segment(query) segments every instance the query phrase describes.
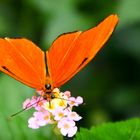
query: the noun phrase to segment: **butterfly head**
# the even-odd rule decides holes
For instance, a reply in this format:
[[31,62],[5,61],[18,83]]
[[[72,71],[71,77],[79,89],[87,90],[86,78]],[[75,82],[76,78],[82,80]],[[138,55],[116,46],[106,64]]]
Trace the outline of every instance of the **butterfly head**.
[[52,90],[51,87],[52,87],[51,84],[46,84],[45,86],[46,90]]
[[53,92],[51,91],[53,91],[52,86],[50,83],[46,83],[48,84],[45,84],[45,90],[43,96],[44,99],[49,101],[55,98],[55,96]]

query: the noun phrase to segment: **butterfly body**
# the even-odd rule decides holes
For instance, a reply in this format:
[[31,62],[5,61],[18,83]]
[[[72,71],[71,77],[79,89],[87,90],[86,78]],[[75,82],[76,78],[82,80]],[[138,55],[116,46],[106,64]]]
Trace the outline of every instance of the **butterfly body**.
[[83,32],[79,31],[63,34],[58,37],[52,44],[49,50],[44,53],[41,49],[28,39],[22,38],[13,39],[7,38],[0,38],[0,71],[5,73],[17,80],[28,86],[36,89],[37,90],[43,91],[43,99],[50,100],[54,98],[53,88],[58,88],[67,82],[92,60],[96,54],[102,47],[110,37],[117,24],[118,20],[117,15],[110,15],[98,25],[95,27],[90,29]]
[[51,100],[53,95],[52,89],[53,90],[51,85],[52,84],[48,83],[46,84],[45,85],[45,89],[43,93],[43,95],[42,95],[45,100]]

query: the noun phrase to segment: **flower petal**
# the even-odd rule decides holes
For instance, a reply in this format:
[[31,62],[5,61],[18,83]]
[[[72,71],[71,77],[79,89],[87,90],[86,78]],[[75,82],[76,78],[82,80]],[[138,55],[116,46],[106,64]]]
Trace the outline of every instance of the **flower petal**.
[[31,117],[28,121],[28,127],[33,128],[31,129],[35,129],[39,128],[39,125],[37,123],[35,118],[33,117]]
[[75,126],[71,128],[68,132],[68,137],[72,137],[76,134],[77,130],[77,127]]

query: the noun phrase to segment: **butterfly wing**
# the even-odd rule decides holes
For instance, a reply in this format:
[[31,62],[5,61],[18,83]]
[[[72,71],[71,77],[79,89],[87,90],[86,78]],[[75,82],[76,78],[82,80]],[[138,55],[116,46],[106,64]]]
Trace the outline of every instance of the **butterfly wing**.
[[73,33],[64,34],[57,38],[53,43],[50,49],[46,53],[47,57],[47,61],[49,73],[54,87],[59,87],[69,80],[87,64],[92,59],[105,43],[108,39],[112,33],[118,21],[118,17],[115,15],[111,15],[108,17],[97,26],[86,31],[82,32],[78,31]]
[[40,89],[42,89],[45,84],[45,76],[46,72],[45,69],[44,52],[34,44],[30,41],[26,39],[12,39],[6,38],[4,39],[0,38],[0,70],[5,73],[9,75],[19,81],[33,88]]

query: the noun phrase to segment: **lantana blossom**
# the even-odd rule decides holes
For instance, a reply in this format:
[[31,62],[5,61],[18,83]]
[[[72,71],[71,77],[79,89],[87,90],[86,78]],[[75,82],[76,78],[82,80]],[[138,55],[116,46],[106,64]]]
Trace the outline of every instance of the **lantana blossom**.
[[60,128],[60,132],[65,136],[68,135],[68,137],[71,137],[76,134],[77,130],[77,126],[75,126],[75,122],[66,118],[61,119],[58,123],[58,128]]
[[[35,110],[32,117],[28,119],[28,127],[32,128],[33,129],[37,129],[48,124],[56,124],[56,126],[59,130],[62,135],[65,136],[71,137],[75,135],[77,131],[77,127],[75,121],[78,121],[83,118],[82,117],[76,113],[73,109],[74,106],[78,106],[83,103],[83,98],[79,96],[77,98],[73,97],[71,97],[71,93],[69,91],[61,92],[60,91],[58,88],[55,88],[52,92],[55,94],[55,98],[50,100],[50,101],[45,100],[42,96],[33,96],[30,100],[29,98],[24,101],[23,106],[24,109],[34,108]],[[44,93],[41,91],[37,91],[38,94],[41,95]]]

